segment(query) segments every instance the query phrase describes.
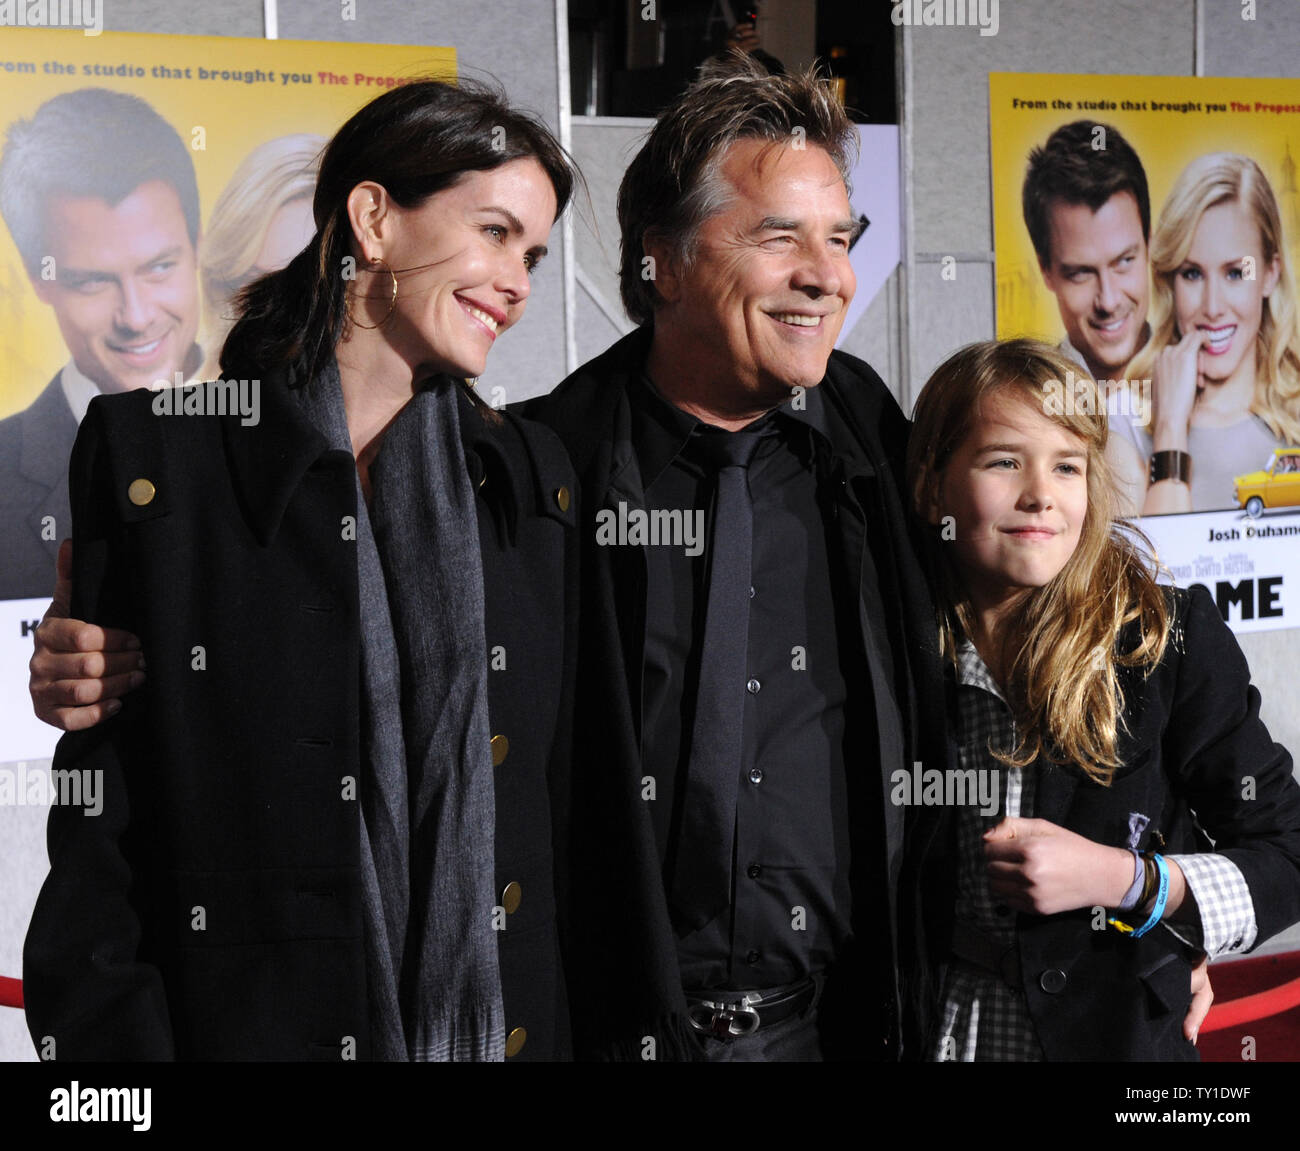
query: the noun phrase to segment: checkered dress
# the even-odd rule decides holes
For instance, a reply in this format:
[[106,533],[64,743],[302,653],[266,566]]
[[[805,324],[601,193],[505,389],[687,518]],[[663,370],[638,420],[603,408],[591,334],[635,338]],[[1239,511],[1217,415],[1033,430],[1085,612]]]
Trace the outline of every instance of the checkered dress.
[[[1011,748],[1016,732],[1010,708],[974,646],[967,641],[957,652],[960,769],[995,770],[999,781],[999,810],[985,816],[975,804],[955,809],[959,869],[954,917],[1008,947],[1016,946],[1015,912],[999,913],[989,890],[981,836],[1005,817],[1033,817],[1034,772],[1008,767],[993,757],[988,747]],[[951,960],[941,998],[940,1025],[930,1055],[935,1061],[1042,1061],[1043,1056],[1022,990],[1008,986],[998,975],[958,959]],[[1247,950],[1254,942],[1257,929],[1250,892],[1240,871],[1227,857],[1208,854],[1168,856],[1180,866],[1200,914],[1200,925],[1179,924],[1175,935],[1212,956]]]

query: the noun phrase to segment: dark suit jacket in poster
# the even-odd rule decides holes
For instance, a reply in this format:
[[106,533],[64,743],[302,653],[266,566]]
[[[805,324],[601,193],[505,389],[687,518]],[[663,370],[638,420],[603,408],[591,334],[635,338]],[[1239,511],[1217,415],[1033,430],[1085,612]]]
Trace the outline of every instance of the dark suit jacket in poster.
[[[4,542],[0,550],[0,600],[46,596],[52,592],[59,541],[72,533],[68,483],[68,465],[78,427],[62,388],[58,373],[30,406],[0,422],[0,537]],[[47,532],[43,521],[46,516],[54,517],[53,531]]]
[[[644,370],[652,331],[643,327],[579,370],[549,395],[524,403],[522,411],[557,431],[578,473],[583,493],[583,596],[574,773],[573,875],[574,917],[568,955],[578,1056],[641,1059],[652,1036],[656,1059],[691,1058],[697,1049],[685,1023],[685,1002],[651,817],[642,796],[640,682],[646,619],[646,564],[641,548],[596,546],[595,514],[604,507],[643,506],[644,494],[632,445],[627,383]],[[902,838],[903,810],[888,802],[889,772],[919,759],[931,765],[943,757],[943,702],[934,617],[925,579],[915,557],[900,492],[909,424],[869,365],[836,352],[821,385],[828,433],[838,465],[851,460],[855,501],[840,492],[836,511],[852,587],[861,587],[864,563],[875,564],[879,601],[859,595],[859,630],[842,641],[862,646],[876,695],[893,695],[903,719],[902,747],[870,765],[849,764],[850,788],[865,797],[853,830],[855,954],[847,958],[823,999],[834,1003],[838,987],[850,998],[826,1016],[853,1020],[850,1055],[890,1059],[898,1053],[904,990],[897,984],[900,965],[906,970],[909,933],[899,928],[909,917]]]
[[[1038,773],[1033,814],[1102,844],[1128,846],[1133,812],[1151,819],[1136,846],[1173,854],[1216,850],[1238,866],[1250,888],[1260,944],[1300,919],[1300,792],[1287,751],[1272,741],[1259,716],[1260,700],[1237,642],[1204,588],[1170,592],[1176,621],[1164,659],[1148,678],[1124,668],[1125,722],[1117,749],[1123,764],[1107,788],[1092,781],[1079,770],[1040,759],[1028,769]],[[1191,1061],[1199,1057],[1181,1031],[1190,1000],[1191,951],[1161,925],[1137,940],[1094,928],[1092,908],[1048,916],[1018,914],[1017,925],[1022,985],[1040,1044],[1048,1061]],[[930,966],[945,963],[957,870],[951,808],[917,809],[935,818],[921,853]]]
[[[305,423],[283,386],[264,380],[261,423],[243,428],[236,417],[154,416],[147,391],[95,399],[83,424],[72,466],[76,521],[74,616],[133,630],[149,657],[149,679],[106,724],[61,739],[54,768],[102,771],[105,809],[97,818],[55,805],[48,825],[51,870],[36,905],[23,956],[28,1025],[36,1044],[53,1035],[58,1059],[341,1059],[352,1036],[357,1059],[369,1056],[359,866],[359,812],[344,783],[359,772],[359,613],[355,544],[344,539],[343,521],[356,513],[354,461]],[[567,763],[576,611],[576,503],[570,502],[571,467],[553,435],[514,416],[492,429],[463,398],[461,422],[467,461],[476,480],[489,649],[502,647],[506,667],[488,671],[489,708],[496,758],[496,889],[518,882],[522,898],[498,937],[507,1027],[528,1032],[519,1059],[562,1058],[568,1051],[567,1009],[559,964],[549,781],[562,796]],[[154,498],[138,506],[127,491],[141,477],[155,484]]]

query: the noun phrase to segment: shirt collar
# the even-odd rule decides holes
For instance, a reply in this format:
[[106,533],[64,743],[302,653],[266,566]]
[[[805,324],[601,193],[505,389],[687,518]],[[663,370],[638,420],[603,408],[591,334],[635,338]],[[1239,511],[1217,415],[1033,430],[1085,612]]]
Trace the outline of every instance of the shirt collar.
[[821,386],[800,389],[798,394],[778,407],[776,411],[784,417],[813,429],[829,444],[831,435],[827,422],[824,397],[821,391]]
[[70,360],[62,369],[60,375],[62,391],[78,425],[83,420],[91,400],[100,393],[100,388],[77,368],[74,361]]
[[[1084,373],[1091,378],[1091,371],[1082,352],[1075,347],[1066,335],[1058,346],[1058,350],[1081,367]],[[1141,349],[1149,340],[1150,334],[1150,325],[1145,323],[1136,346]]]
[[[636,377],[636,385],[631,389],[633,418],[632,436],[643,484],[648,489],[687,445],[692,435],[698,434],[709,427],[700,420],[676,407],[659,392],[645,372]],[[764,431],[774,427],[779,430],[792,423],[807,431],[815,455],[828,461],[833,457],[831,438],[825,411],[825,402],[817,387],[800,390],[799,394],[748,425],[746,431]]]
[[649,488],[684,448],[700,421],[667,401],[655,387],[645,372],[633,377],[634,384],[629,390],[632,403],[632,440],[644,487]]
[[968,639],[963,639],[959,644],[956,651],[956,671],[958,683],[963,686],[979,688],[993,695],[1006,704],[1005,697],[973,643]]
[[[798,425],[807,436],[814,460],[821,466],[828,466],[837,458],[826,412],[826,402],[820,386],[800,389],[798,394],[775,409],[775,415],[780,420]],[[856,456],[846,455],[838,457],[849,476],[858,472]]]

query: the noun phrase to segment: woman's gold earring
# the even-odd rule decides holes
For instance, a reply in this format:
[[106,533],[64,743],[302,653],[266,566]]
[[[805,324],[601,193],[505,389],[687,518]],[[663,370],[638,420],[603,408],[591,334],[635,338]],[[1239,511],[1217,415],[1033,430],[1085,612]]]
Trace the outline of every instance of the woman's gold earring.
[[[379,257],[375,257],[369,263],[374,264],[381,264],[392,280],[392,292],[388,310],[383,318],[376,324],[366,324],[355,320],[347,306],[347,301],[345,296],[345,310],[349,322],[358,327],[370,330],[379,328],[386,324],[393,314],[398,296],[398,283],[396,275],[386,261]],[[370,272],[373,270],[368,268],[364,271]]]

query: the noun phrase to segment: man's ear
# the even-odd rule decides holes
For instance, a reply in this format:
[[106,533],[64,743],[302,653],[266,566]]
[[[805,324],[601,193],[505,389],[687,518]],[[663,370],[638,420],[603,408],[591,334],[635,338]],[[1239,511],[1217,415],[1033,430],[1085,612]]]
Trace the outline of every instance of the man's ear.
[[392,202],[383,186],[373,181],[364,181],[353,188],[347,199],[347,212],[354,240],[367,261],[382,257],[383,248],[390,235],[393,219]]
[[681,273],[670,247],[662,238],[652,233],[647,233],[643,238],[643,252],[650,261],[649,272],[659,298],[666,303],[673,303],[679,298],[681,290]]

